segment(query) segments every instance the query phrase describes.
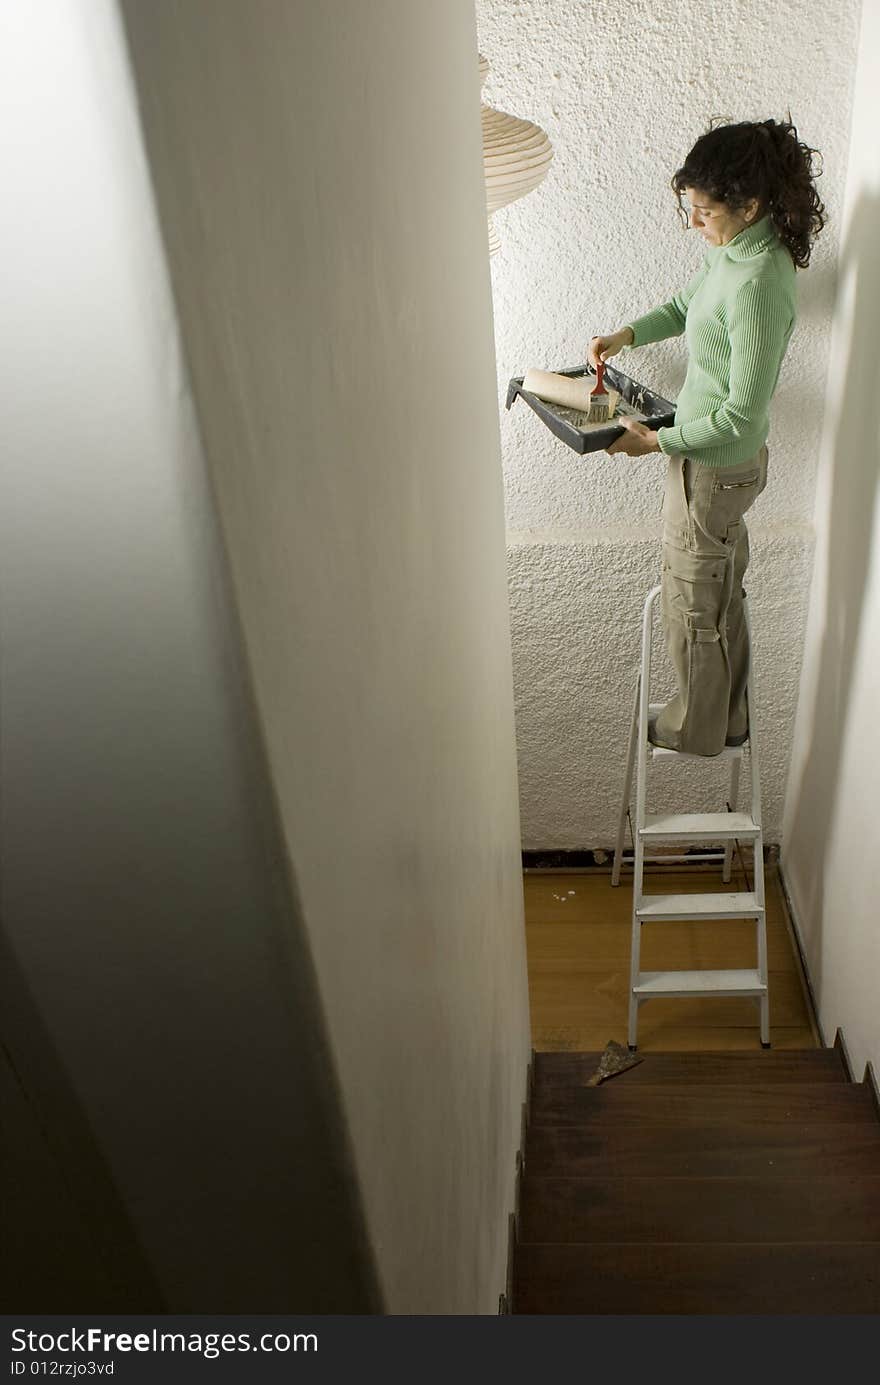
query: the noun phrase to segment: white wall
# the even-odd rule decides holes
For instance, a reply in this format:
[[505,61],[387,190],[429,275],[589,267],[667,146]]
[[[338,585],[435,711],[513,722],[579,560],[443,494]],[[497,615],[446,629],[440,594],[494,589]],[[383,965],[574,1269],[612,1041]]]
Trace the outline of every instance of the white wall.
[[[107,1297],[62,1237],[52,1242],[41,1280],[29,1283],[14,1264],[5,1311],[121,1311],[163,1305],[174,1311],[282,1311],[296,1305],[366,1311],[376,1300],[307,945],[277,828],[230,605],[149,184],[119,16],[109,0],[44,0],[2,9],[3,312],[0,318],[3,436],[0,518],[0,663],[3,964],[1,968],[3,1042],[103,1269]],[[28,1187],[39,1171],[22,1166],[8,1176]]]
[[840,282],[834,317],[827,411],[816,500],[817,545],[802,685],[787,806],[783,864],[826,1038],[842,1026],[858,1077],[866,1059],[880,1067],[880,832],[877,811],[880,747],[878,720],[880,675],[880,445],[876,405],[880,392],[877,328],[880,315],[880,3],[866,0],[862,23],[844,216]]
[[[3,9],[3,426],[0,587],[3,1038],[100,1267],[88,1275],[68,1244],[54,1246],[58,1273],[23,1285],[19,1264],[5,1309],[495,1313],[503,1279],[529,1042],[501,481],[481,175],[475,33],[469,4],[298,4],[204,0],[131,6],[131,21],[195,380],[194,405],[167,276],[121,25],[111,0],[43,0]],[[218,541],[213,485],[230,547],[231,579]]]
[[386,1302],[393,1313],[491,1313],[504,1286],[506,1237],[529,1043],[502,491],[481,157],[476,33],[470,0],[437,6],[434,0],[248,0],[130,1],[125,8],[176,291],[287,848],[295,866]]
[[[659,0],[649,7],[612,0],[476,0],[480,46],[492,65],[483,93],[489,104],[541,123],[554,143],[555,159],[546,180],[534,193],[495,215],[503,250],[492,259],[500,400],[510,377],[533,365],[559,369],[584,361],[587,340],[667,298],[698,267],[701,245],[681,229],[668,179],[713,114],[739,119],[783,117],[789,105],[803,139],[824,151],[826,170],[819,185],[832,217],[807,272],[799,274],[800,316],[772,412],[770,484],[749,519],[754,553],[748,588],[752,598],[767,837],[779,841],[799,673],[812,551],[813,495],[828,351],[859,0],[828,6],[817,0],[748,0],[726,7],[709,0]],[[614,837],[644,596],[657,579],[664,458],[577,457],[519,401],[502,420],[523,838],[525,848],[607,846]],[[685,345],[679,339],[619,355],[614,364],[674,400],[685,376]],[[698,783],[680,768],[663,770],[661,789],[674,801],[711,804],[725,782],[722,769],[700,767]]]

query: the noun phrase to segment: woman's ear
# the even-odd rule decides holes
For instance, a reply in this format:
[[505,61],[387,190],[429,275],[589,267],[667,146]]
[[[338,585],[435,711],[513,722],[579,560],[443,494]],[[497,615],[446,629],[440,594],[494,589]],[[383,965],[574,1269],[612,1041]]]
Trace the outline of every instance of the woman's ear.
[[753,199],[747,203],[743,209],[743,214],[748,225],[756,220],[759,208],[759,203],[757,199]]

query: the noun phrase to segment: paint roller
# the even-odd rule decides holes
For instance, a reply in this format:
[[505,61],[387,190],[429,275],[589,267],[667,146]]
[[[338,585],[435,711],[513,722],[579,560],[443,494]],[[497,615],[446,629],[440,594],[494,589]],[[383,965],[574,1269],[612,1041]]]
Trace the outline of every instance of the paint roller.
[[[571,377],[533,368],[529,368],[525,375],[522,388],[545,401],[589,414],[593,401],[591,396],[596,384],[593,376]],[[615,391],[610,391],[611,401],[609,405],[609,415],[613,413],[619,394]]]

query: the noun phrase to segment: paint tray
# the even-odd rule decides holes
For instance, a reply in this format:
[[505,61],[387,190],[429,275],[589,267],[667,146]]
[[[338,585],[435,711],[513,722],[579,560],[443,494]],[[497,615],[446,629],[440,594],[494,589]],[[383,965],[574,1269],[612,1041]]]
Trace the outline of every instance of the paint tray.
[[[625,431],[615,420],[609,420],[607,427],[585,427],[586,414],[578,410],[547,402],[523,388],[524,376],[509,381],[506,408],[510,408],[517,396],[521,397],[555,435],[575,451],[582,454],[606,449]],[[620,394],[619,411],[637,419],[651,429],[673,425],[675,405],[610,365],[605,366],[605,381]],[[584,365],[553,372],[571,378],[596,377],[592,367]]]

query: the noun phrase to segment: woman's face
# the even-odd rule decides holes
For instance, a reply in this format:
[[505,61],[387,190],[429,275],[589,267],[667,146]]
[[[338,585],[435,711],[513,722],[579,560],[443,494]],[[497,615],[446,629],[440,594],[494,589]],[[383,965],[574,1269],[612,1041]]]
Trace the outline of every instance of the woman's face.
[[686,186],[684,195],[689,205],[689,223],[691,228],[699,230],[705,240],[712,246],[725,245],[757,218],[758,203],[754,200],[741,209],[733,210],[725,202],[717,202],[699,189]]

